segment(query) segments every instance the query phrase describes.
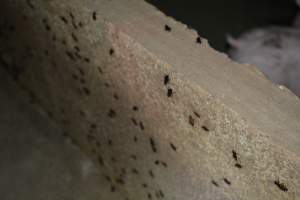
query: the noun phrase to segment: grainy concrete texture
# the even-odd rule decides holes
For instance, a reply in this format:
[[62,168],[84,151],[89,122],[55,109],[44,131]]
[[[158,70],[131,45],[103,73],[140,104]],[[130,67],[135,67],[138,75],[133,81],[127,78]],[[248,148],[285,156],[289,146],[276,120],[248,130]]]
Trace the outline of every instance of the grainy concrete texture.
[[1,68],[0,70],[0,128],[1,132],[0,137],[0,155],[1,159],[0,166],[0,200],[7,200],[89,200],[109,199],[110,192],[105,192],[104,188],[109,186],[103,181],[103,177],[91,160],[66,138],[62,134],[62,130],[55,126],[40,109],[37,110],[32,108],[28,98],[19,98],[27,96],[20,91],[17,86]]
[[100,189],[111,193],[110,199],[208,199],[221,200],[255,199],[259,200],[272,199],[300,200],[300,99],[286,89],[273,84],[253,67],[232,62],[226,55],[214,51],[203,38],[199,38],[196,32],[164,15],[153,7],[140,0],[75,0],[71,1],[55,0],[42,1],[34,0],[4,0],[1,7],[3,18],[1,18],[2,30],[0,39],[3,44],[0,49],[1,63],[13,76],[16,81],[29,95],[33,103],[39,105],[45,109],[49,117],[59,124],[78,146],[98,164],[99,172],[105,176],[108,186]]

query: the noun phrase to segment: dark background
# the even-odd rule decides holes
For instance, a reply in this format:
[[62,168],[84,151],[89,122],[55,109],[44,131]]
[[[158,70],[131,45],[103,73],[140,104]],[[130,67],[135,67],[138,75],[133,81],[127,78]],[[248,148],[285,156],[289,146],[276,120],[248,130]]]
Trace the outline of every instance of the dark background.
[[226,51],[226,41],[225,36],[229,33],[236,36],[250,29],[272,25],[282,25],[287,26],[291,24],[298,11],[298,6],[296,5],[294,0],[248,0],[250,1],[242,0],[148,0],[148,2],[152,4],[162,11],[167,15],[171,16],[180,21],[195,29],[204,37],[208,39],[210,44],[216,49],[222,51]]

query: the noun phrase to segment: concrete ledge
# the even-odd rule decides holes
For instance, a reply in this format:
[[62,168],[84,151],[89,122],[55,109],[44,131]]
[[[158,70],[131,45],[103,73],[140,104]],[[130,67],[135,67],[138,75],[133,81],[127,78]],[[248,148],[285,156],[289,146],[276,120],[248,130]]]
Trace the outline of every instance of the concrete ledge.
[[64,1],[60,0],[43,1],[31,0],[4,0],[1,10],[0,57],[2,66],[9,70],[16,80],[32,96],[32,102],[43,107],[50,117],[54,119],[79,146],[97,162],[111,193],[111,198],[115,200],[120,193],[125,199],[290,199],[300,200],[300,100],[287,90],[272,84],[252,66],[240,65],[210,48],[206,40],[198,36],[196,32],[164,15],[143,1],[133,0],[85,0]]

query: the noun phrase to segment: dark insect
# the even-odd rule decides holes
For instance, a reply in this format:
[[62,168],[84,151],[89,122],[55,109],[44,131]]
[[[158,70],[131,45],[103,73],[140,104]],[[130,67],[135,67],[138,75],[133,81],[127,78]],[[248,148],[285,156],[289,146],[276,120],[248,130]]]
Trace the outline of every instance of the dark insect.
[[231,185],[231,182],[227,179],[225,178],[223,179],[224,181],[227,185]]
[[66,24],[68,24],[68,20],[63,16],[60,16],[60,19]]
[[240,168],[242,168],[242,165],[238,163],[237,164],[236,162],[235,167]]
[[98,161],[101,166],[105,165],[104,164],[104,163],[103,159],[101,155],[98,156]]
[[170,32],[172,31],[170,30],[172,30],[170,26],[166,25],[165,26],[165,31]]
[[84,87],[83,89],[84,93],[88,96],[90,95],[90,90],[88,88]]
[[232,150],[232,155],[235,161],[237,161],[238,160],[236,151],[234,150]]
[[77,36],[73,33],[71,35],[72,39],[76,42],[78,42],[78,40]]
[[112,185],[111,188],[111,192],[115,192],[116,189],[115,186]]
[[196,40],[197,43],[201,44],[202,42],[201,37],[198,36]]
[[212,182],[211,180],[212,184],[216,186],[217,187],[219,187],[219,185],[216,181],[212,180]]
[[166,169],[167,167],[168,166],[166,162],[162,161],[161,160],[161,163]]
[[149,170],[148,172],[151,178],[154,178],[154,174],[152,170]]
[[131,169],[133,170],[131,170],[133,174],[138,174],[139,173],[137,169],[133,168]]
[[108,115],[111,119],[112,118],[116,117],[116,112],[114,110],[110,109],[108,113]]
[[145,128],[143,123],[141,121],[139,124],[141,130],[144,130]]
[[164,193],[161,191],[163,190],[159,190],[158,192],[161,198],[162,197],[163,198],[164,197]]
[[85,62],[90,63],[90,59],[85,57],[84,60]]
[[123,179],[122,178],[118,178],[114,181],[117,181],[115,182],[121,185],[124,185],[125,183]]
[[131,118],[131,120],[136,127],[138,125],[137,121],[133,118]]
[[92,123],[90,126],[92,129],[96,129],[97,128],[97,124]]
[[207,132],[210,130],[205,126],[202,126],[202,129]]
[[154,138],[150,138],[150,144],[153,152],[156,153],[157,151],[155,143],[153,139]]
[[94,11],[92,15],[93,20],[97,20],[97,13]]
[[164,78],[164,84],[166,85],[170,82],[170,78],[169,75],[165,75]]
[[195,121],[193,117],[190,115],[189,118],[189,124],[192,126],[194,126]]
[[35,9],[35,7],[30,0],[27,0],[27,2],[28,6],[32,9]]
[[176,146],[172,143],[170,143],[171,148],[176,152],[177,150]]
[[288,190],[288,189],[282,182],[281,184],[279,180],[275,180],[277,181],[274,181],[274,184],[281,190],[285,192],[289,191]]
[[114,49],[111,48],[109,51],[109,54],[112,55],[114,54]]
[[137,156],[136,155],[132,155],[130,156],[133,160],[137,160]]
[[173,95],[173,90],[172,89],[168,89],[167,94],[168,97],[172,97]]
[[200,118],[200,114],[199,114],[196,112],[194,112],[194,113],[196,117]]
[[119,100],[119,96],[117,94],[113,94],[114,99]]
[[138,107],[137,106],[133,106],[133,108],[131,108],[135,111],[138,111]]

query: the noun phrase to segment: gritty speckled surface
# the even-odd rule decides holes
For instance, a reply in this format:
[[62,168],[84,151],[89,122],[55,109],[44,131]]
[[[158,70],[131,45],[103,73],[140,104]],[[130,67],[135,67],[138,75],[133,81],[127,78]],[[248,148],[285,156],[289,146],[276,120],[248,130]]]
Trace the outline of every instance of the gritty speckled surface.
[[0,166],[0,195],[2,200],[83,200],[92,200],[107,199],[107,194],[104,189],[106,185],[102,176],[91,160],[66,138],[62,134],[62,130],[58,128],[43,114],[32,107],[17,86],[1,68],[0,73],[0,128],[1,132],[0,137],[0,155],[1,159]]
[[[224,55],[212,50],[205,39],[199,37],[195,32],[167,17],[149,5],[137,0],[85,1],[74,0],[71,5],[68,1],[55,0],[43,2],[31,0],[19,1],[6,1],[8,12],[18,11],[12,18],[6,19],[8,26],[4,27],[3,46],[0,50],[2,64],[13,75],[15,79],[30,95],[34,104],[41,105],[52,119],[61,126],[74,142],[98,164],[99,172],[104,175],[107,182],[106,187],[103,191],[110,192],[112,199],[163,199],[173,200],[180,199],[234,200],[241,199],[299,199],[300,194],[299,129],[300,103],[297,97],[269,82],[251,66],[242,66],[234,63]],[[285,138],[281,134],[284,130]]]

